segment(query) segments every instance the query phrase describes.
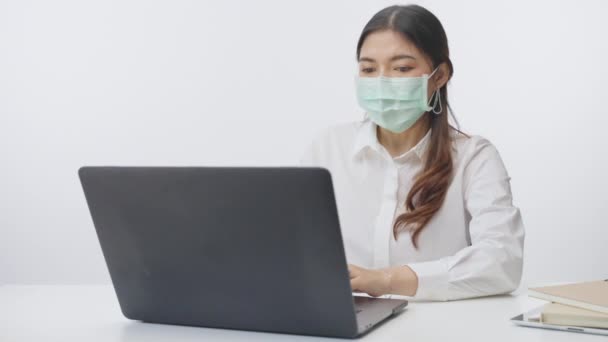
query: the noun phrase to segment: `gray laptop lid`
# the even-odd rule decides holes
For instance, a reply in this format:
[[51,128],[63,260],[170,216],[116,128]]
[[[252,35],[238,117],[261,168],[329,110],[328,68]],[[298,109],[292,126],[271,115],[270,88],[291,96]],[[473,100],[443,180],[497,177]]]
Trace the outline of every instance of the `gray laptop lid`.
[[136,167],[82,167],[79,174],[101,247],[124,315],[129,318],[151,322],[331,336],[351,337],[357,335],[357,326],[330,172],[322,168]]

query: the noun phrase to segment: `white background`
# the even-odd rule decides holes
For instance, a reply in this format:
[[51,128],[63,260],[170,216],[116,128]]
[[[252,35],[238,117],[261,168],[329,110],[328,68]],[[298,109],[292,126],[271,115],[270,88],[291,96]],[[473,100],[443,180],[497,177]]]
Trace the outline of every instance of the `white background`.
[[[355,49],[359,33],[374,13],[394,1],[10,1],[0,0],[0,283],[108,283],[109,279],[77,176],[77,169],[83,165],[293,165],[318,130],[336,123],[361,119],[354,97]],[[608,1],[419,1],[437,15],[447,30],[455,71],[450,90],[452,104],[464,131],[488,137],[498,148],[511,175],[515,204],[522,209],[527,231],[524,284],[608,278],[608,156],[604,139],[608,116],[605,104],[608,73]]]

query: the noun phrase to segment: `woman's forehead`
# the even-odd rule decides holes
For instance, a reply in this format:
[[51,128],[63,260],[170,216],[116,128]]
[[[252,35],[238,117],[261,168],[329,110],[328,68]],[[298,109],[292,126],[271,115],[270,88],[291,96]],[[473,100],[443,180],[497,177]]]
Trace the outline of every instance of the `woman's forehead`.
[[393,30],[387,30],[371,32],[365,39],[362,45],[360,53],[360,59],[365,58],[373,59],[378,61],[389,60],[393,57],[399,55],[404,55],[413,57],[415,59],[422,58],[421,54],[417,47],[406,37],[402,34]]

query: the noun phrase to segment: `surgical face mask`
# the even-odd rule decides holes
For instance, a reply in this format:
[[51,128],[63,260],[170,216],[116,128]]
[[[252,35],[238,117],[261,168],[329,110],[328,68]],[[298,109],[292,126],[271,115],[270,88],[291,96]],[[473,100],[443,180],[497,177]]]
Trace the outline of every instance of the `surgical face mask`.
[[[420,77],[364,77],[356,76],[356,92],[358,103],[367,113],[372,121],[384,128],[395,133],[401,133],[410,127],[426,112],[432,109],[435,114],[441,114],[440,92],[438,88],[434,93],[433,105],[431,107],[427,99],[428,79],[436,72],[437,68],[429,75],[424,75]],[[439,103],[439,111],[435,111],[436,104]]]

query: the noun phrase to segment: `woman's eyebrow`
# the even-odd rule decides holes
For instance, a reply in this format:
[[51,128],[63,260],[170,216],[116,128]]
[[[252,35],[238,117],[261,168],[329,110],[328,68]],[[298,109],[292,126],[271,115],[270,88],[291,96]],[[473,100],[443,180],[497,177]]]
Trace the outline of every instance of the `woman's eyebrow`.
[[[401,59],[411,59],[415,60],[416,58],[410,55],[403,54],[399,54],[392,57],[391,57],[389,61],[393,61]],[[359,62],[370,62],[374,63],[376,62],[373,58],[367,57],[361,57],[360,59],[359,57]]]
[[401,54],[400,55],[396,55],[392,57],[391,57],[390,61],[393,61],[401,59],[411,59],[415,60],[415,57],[411,56],[412,55]]
[[359,62],[369,62],[373,63],[377,62],[373,59],[368,57],[361,57],[360,59],[359,57]]

